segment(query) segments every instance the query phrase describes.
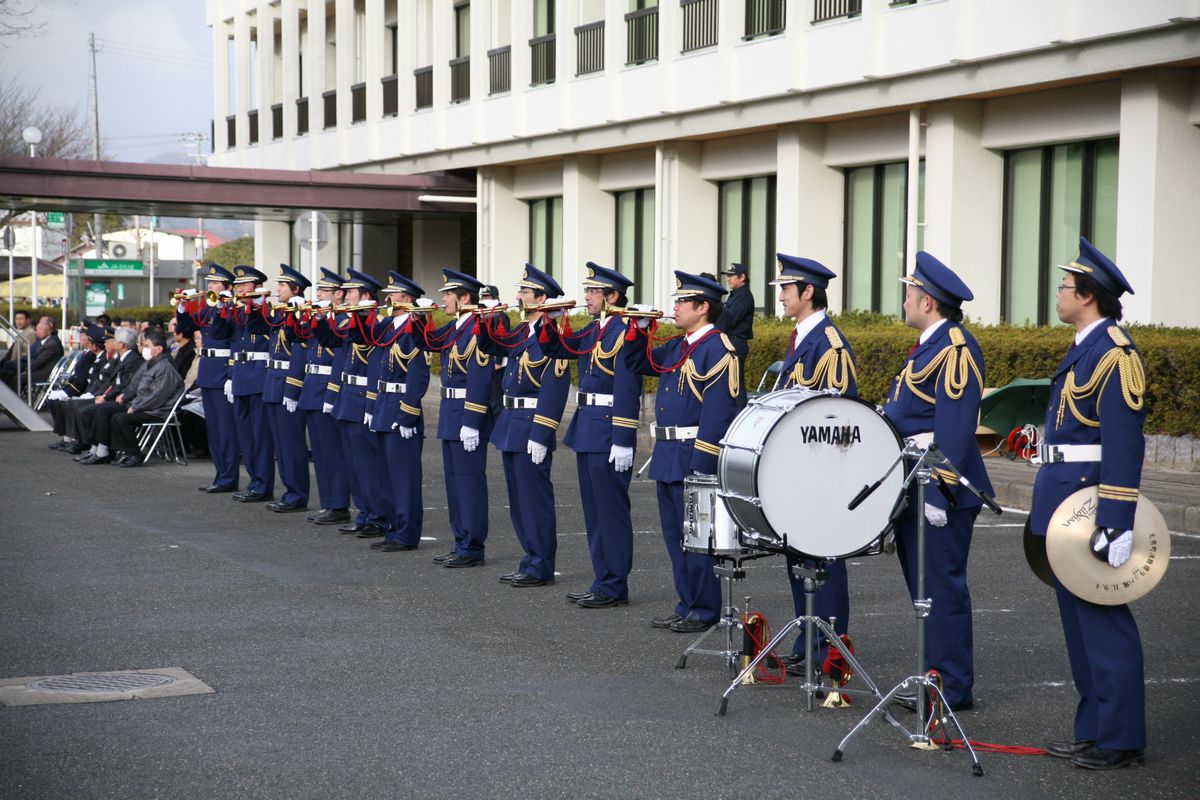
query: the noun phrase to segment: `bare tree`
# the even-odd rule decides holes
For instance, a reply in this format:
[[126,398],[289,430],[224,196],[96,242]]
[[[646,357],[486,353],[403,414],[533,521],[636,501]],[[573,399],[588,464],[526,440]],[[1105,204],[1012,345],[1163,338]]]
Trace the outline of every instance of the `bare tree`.
[[39,20],[34,14],[36,7],[34,0],[0,0],[0,39],[25,35],[36,35],[42,32],[45,24],[44,20]]
[[26,155],[29,147],[23,142],[22,133],[25,127],[34,126],[41,130],[43,137],[38,147],[38,156],[70,159],[91,157],[91,133],[84,114],[70,107],[44,103],[36,92],[17,83],[15,77],[7,80],[0,79],[0,107],[4,112],[0,117],[0,155]]

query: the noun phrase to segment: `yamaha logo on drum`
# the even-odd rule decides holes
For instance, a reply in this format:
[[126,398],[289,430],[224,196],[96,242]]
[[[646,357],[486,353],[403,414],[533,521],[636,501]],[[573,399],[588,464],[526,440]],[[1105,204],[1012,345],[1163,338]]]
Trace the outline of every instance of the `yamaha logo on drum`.
[[804,444],[827,444],[841,446],[848,446],[852,444],[861,442],[862,438],[859,426],[855,425],[825,425],[819,426],[811,425],[798,428]]

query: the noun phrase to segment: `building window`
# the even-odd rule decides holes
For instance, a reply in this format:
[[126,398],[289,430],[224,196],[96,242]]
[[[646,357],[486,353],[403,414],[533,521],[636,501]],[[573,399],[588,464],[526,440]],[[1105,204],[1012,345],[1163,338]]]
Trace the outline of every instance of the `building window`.
[[647,188],[616,193],[616,269],[635,282],[628,297],[631,304],[652,302],[654,286],[653,268],[654,264],[655,226],[655,189]]
[[563,198],[559,196],[529,201],[530,212],[529,221],[529,262],[559,280],[562,275],[563,247]]
[[1117,182],[1119,143],[1115,138],[1010,151],[1006,154],[1001,318],[1012,323],[1050,324],[1057,321],[1054,305],[1061,274],[1054,266],[1070,262],[1078,253],[1078,236],[1085,236],[1104,252],[1114,254],[1116,246]]
[[719,184],[719,262],[716,266],[718,274],[726,269],[730,263],[741,263],[747,266],[749,279],[748,284],[755,298],[757,313],[774,313],[775,288],[769,284],[775,275],[775,217],[776,179],[774,175],[723,182]]
[[456,36],[455,43],[455,58],[469,57],[470,53],[470,3],[469,2],[461,2],[454,7],[454,15]]
[[556,33],[555,4],[554,0],[534,0],[534,37],[538,37],[550,35]]
[[[907,162],[895,162],[848,169],[845,174],[845,206],[843,298],[845,309],[900,315],[904,296],[899,278],[905,273],[907,210]],[[924,163],[922,159],[918,177],[918,250],[923,246],[923,219]]]

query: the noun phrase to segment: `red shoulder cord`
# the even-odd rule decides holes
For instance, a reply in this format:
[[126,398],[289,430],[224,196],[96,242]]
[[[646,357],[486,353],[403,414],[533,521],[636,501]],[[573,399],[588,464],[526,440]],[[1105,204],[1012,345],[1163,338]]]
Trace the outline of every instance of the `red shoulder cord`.
[[453,319],[446,329],[445,333],[436,336],[434,332],[427,329],[424,330],[424,339],[427,347],[436,352],[442,352],[451,348],[457,340],[456,336],[458,329],[458,319]]
[[[527,331],[529,323],[523,321],[510,331],[506,332],[499,329],[491,317],[495,316],[490,314],[486,316],[479,315],[483,322],[483,327],[489,339],[506,349],[513,350],[520,346],[528,336]],[[539,342],[541,335],[547,335],[544,329],[539,335]],[[476,332],[478,333],[478,319]]]
[[388,333],[386,325],[384,327],[384,333],[377,337],[374,331],[374,324],[369,330],[364,327],[363,334],[370,344],[377,347],[390,347],[403,335],[412,331],[413,327],[413,315],[410,313],[409,317],[400,328],[393,327],[392,331]]
[[559,336],[560,345],[569,353],[577,357],[585,356],[589,354],[602,342],[603,330],[598,328],[596,332],[596,339],[591,345],[578,350],[572,347],[568,342],[568,338],[574,337],[581,339],[587,334],[592,324],[599,326],[599,321],[590,324],[577,333],[572,331],[569,324],[568,318],[564,316],[563,321],[564,327]]
[[[657,341],[654,335],[657,328],[657,320],[651,319],[647,333],[646,350],[649,363],[654,372],[661,374],[672,372],[678,369],[686,362],[701,343],[711,336],[720,334],[719,330],[714,327],[694,342],[690,344],[685,344],[679,359],[673,364],[668,366],[656,364],[654,360],[652,351],[656,343],[660,345],[676,339],[684,338],[684,334],[668,337]],[[631,324],[630,331],[635,330],[639,327]]]

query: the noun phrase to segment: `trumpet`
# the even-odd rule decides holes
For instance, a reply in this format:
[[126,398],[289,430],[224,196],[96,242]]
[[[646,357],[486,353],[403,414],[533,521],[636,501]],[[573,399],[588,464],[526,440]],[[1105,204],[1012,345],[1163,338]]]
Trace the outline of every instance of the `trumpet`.
[[554,300],[523,307],[525,312],[547,312],[561,310],[565,311],[573,309],[578,304],[573,300]]
[[649,311],[634,310],[605,304],[604,314],[619,316],[623,316],[627,318],[636,319],[642,318],[647,319],[662,319],[666,316],[664,312],[656,309]]
[[427,314],[431,314],[441,309],[441,307],[436,305],[424,306],[418,306],[414,304],[402,303],[393,303],[390,307],[392,316],[400,316],[406,313]]
[[194,290],[176,290],[171,293],[170,297],[172,303],[176,303],[183,301],[197,300],[201,298],[200,294]]
[[223,297],[216,291],[207,291],[204,296],[205,302],[208,307],[215,307],[225,302],[228,302],[229,298]]
[[362,303],[355,305],[335,305],[330,308],[334,313],[351,313],[376,309],[380,307],[375,303]]

